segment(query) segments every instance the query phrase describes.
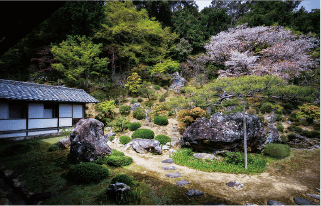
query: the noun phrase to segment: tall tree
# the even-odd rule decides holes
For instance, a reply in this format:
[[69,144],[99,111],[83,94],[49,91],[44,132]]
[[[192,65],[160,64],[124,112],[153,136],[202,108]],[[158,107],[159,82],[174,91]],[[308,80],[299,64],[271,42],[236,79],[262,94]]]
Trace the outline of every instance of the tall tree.
[[91,39],[84,36],[83,37],[77,36],[68,36],[67,40],[59,44],[59,46],[53,46],[51,52],[53,53],[54,57],[59,63],[52,64],[53,68],[63,73],[65,78],[64,81],[69,86],[85,88],[87,91],[90,86],[96,86],[100,87],[107,82],[107,73],[108,71],[107,66],[109,63],[107,58],[100,58],[98,57],[102,50],[102,44],[97,45],[92,43]]

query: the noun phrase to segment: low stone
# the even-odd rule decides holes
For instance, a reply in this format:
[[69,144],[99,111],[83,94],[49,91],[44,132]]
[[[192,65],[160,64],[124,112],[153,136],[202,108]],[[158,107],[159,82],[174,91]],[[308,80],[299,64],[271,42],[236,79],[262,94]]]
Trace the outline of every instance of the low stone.
[[170,149],[169,152],[169,154],[172,154],[176,152],[176,150]]
[[166,146],[170,146],[171,144],[172,143],[168,142],[167,141]]
[[109,145],[109,146],[113,144],[111,141],[107,141],[107,145]]
[[172,75],[171,79],[172,83],[170,87],[175,90],[178,91],[180,90],[180,88],[185,86],[186,80],[182,77],[180,76],[178,72],[176,72]]
[[124,150],[126,150],[131,147],[132,147],[132,143],[131,142],[129,143],[124,146],[123,147]]
[[315,191],[320,192],[320,189],[318,188],[315,189],[317,190]]
[[187,193],[185,194],[190,197],[200,196],[204,195],[204,193],[196,189],[189,189]]
[[312,194],[307,194],[307,195],[319,200],[320,200],[320,195]]
[[162,150],[169,150],[170,147],[166,145],[164,145],[163,147],[162,145]]
[[123,183],[117,183],[113,184],[110,184],[107,190],[109,194],[113,197],[116,197],[116,195],[120,195],[120,200],[123,200],[124,196],[124,192],[125,193],[130,190],[130,187]]
[[25,182],[22,182],[18,179],[12,179],[12,181],[14,185],[14,187],[18,188],[23,187],[25,186]]
[[293,123],[290,121],[285,122],[291,125]]
[[132,140],[132,147],[136,152],[141,153],[154,152],[152,153],[160,154],[162,153],[161,146],[160,142],[157,140],[149,139],[145,139],[137,138]]
[[174,166],[164,166],[163,169],[166,170],[175,170],[178,169]]
[[112,143],[116,143],[117,139],[116,136],[112,141]]
[[187,184],[189,184],[191,183],[186,180],[181,180],[183,181],[178,181],[176,182],[177,186],[181,187]]
[[267,203],[267,205],[286,205],[286,204],[276,201],[272,200],[268,200]]
[[93,118],[87,119],[82,119],[76,124],[73,132],[71,133],[70,138],[71,143],[70,148],[70,157],[72,161],[77,163],[84,162],[90,162],[99,158],[102,156],[108,155],[112,153],[112,149],[106,144],[112,134],[110,133],[104,135],[104,130],[103,132],[104,125],[103,123]]
[[192,157],[206,159],[210,159],[212,161],[214,159],[219,159],[221,158],[214,156],[216,155],[204,153],[196,153],[192,155],[194,156]]
[[298,197],[294,197],[293,199],[296,204],[299,205],[316,205],[316,204],[304,198]]
[[118,147],[123,147],[124,145],[123,144],[119,144]]
[[277,119],[276,115],[272,114],[274,115],[268,115],[264,117],[265,121],[269,123],[275,123],[276,121],[276,117]]
[[110,127],[107,127],[106,126],[105,131],[109,131],[113,128]]
[[58,141],[58,146],[61,148],[69,148],[71,144],[70,138],[69,137],[65,137],[67,138],[64,138]]
[[112,132],[110,132],[106,134],[107,136],[105,137],[109,137],[108,140],[109,140],[111,136],[116,136],[116,133],[115,133],[111,131]]
[[171,164],[175,162],[171,159],[166,159],[161,162],[163,163],[167,163]]
[[177,172],[175,173],[170,173],[165,175],[170,178],[174,178],[181,177],[181,174]]
[[141,107],[141,104],[139,103],[133,103],[135,104],[131,105],[131,111],[135,111],[136,109]]
[[239,182],[232,181],[225,184],[229,187],[236,187],[237,185],[238,188],[242,188],[245,186],[243,184]]

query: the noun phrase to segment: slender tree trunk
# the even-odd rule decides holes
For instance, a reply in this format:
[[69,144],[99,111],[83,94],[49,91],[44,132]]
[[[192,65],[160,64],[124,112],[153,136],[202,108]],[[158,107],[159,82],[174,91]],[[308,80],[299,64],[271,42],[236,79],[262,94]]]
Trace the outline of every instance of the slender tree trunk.
[[246,124],[245,111],[245,107],[244,96],[243,99],[243,119],[244,135],[244,147],[245,163],[245,168],[248,169],[247,162],[247,137]]

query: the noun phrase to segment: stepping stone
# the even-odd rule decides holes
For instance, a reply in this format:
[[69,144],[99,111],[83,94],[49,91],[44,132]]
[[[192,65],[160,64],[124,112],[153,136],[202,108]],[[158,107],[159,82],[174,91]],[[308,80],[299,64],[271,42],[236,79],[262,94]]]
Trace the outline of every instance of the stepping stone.
[[171,159],[166,159],[161,162],[163,163],[170,163],[171,164],[175,162]]
[[304,198],[296,197],[293,198],[293,199],[296,204],[299,205],[318,205]]
[[191,190],[187,190],[189,191],[185,194],[190,197],[200,196],[204,195],[204,193],[198,190],[194,189],[189,189]]
[[267,203],[267,205],[286,205],[286,204],[272,200],[268,200]]
[[177,172],[176,173],[172,173],[166,174],[167,177],[172,178],[181,177],[181,174]]
[[189,184],[191,183],[186,180],[181,180],[183,181],[178,181],[176,182],[177,186],[181,187],[187,184]]
[[307,194],[307,195],[319,200],[320,200],[320,195],[312,194]]
[[164,166],[163,169],[166,170],[175,170],[178,169],[174,166]]
[[242,188],[245,186],[243,184],[238,182],[232,181],[225,184],[229,187],[233,187],[237,186],[238,188]]

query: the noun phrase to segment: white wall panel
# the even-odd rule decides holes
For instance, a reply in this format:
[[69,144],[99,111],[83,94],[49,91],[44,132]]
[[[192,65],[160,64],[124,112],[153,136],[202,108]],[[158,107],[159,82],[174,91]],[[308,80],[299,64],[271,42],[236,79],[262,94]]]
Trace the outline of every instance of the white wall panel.
[[26,136],[26,132],[22,133],[16,133],[6,134],[0,135],[0,138],[4,138],[15,137],[22,137]]
[[59,121],[59,127],[66,126],[72,126],[72,118],[60,118]]
[[0,120],[0,131],[13,130],[17,130],[26,129],[26,120]]
[[72,105],[70,104],[59,104],[59,117],[72,117]]
[[82,105],[73,105],[73,118],[83,118],[83,109]]
[[0,102],[0,119],[9,119],[9,107],[8,102]]
[[44,104],[42,103],[29,103],[29,118],[43,118],[44,116]]
[[28,132],[28,136],[33,136],[37,135],[50,134],[58,133],[58,131],[56,130],[45,130],[47,131],[42,131],[32,132]]
[[40,128],[57,127],[58,127],[58,120],[57,118],[55,119],[29,119],[28,126],[29,129]]

